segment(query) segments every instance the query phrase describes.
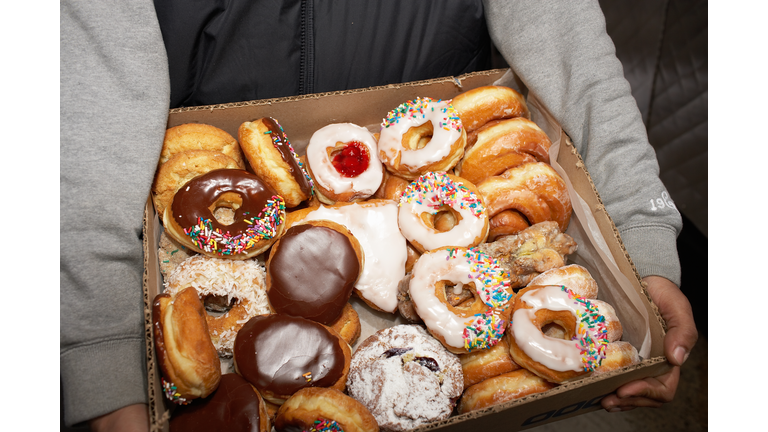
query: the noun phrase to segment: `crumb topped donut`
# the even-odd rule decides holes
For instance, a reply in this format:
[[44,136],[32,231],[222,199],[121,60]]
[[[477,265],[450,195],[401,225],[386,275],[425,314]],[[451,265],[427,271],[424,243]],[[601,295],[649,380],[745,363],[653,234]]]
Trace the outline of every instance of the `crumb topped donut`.
[[450,102],[423,97],[406,102],[388,113],[382,123],[378,144],[379,155],[386,168],[395,174],[408,179],[413,179],[428,171],[446,171],[454,167],[463,155],[466,142],[466,135],[460,119]]
[[337,201],[347,202],[363,200],[373,195],[382,183],[383,168],[377,152],[377,143],[374,137],[367,129],[351,123],[339,123],[328,125],[316,131],[311,137],[306,150],[306,156],[310,173],[314,180],[320,202],[331,204]]
[[[284,200],[258,177],[244,170],[215,170],[193,179],[176,192],[170,206],[166,207],[163,218],[163,224],[169,235],[186,247],[209,256],[242,259],[252,258],[269,248],[282,233],[284,228],[285,210]],[[234,210],[234,224],[224,225],[217,221],[213,215],[213,210],[218,207],[227,207]]]
[[[410,184],[403,192],[399,200],[400,209],[398,217],[400,229],[404,236],[420,253],[446,246],[465,247],[473,247],[485,241],[488,235],[489,225],[483,200],[476,187],[464,179],[443,172],[428,172]],[[437,226],[438,216],[449,213],[457,223],[447,229]]]
[[310,432],[330,432],[334,431],[353,432],[378,432],[379,428],[375,419],[367,408],[356,400],[337,390],[329,388],[312,387],[299,390],[282,405],[278,411],[275,420],[275,428],[277,432],[298,430]]

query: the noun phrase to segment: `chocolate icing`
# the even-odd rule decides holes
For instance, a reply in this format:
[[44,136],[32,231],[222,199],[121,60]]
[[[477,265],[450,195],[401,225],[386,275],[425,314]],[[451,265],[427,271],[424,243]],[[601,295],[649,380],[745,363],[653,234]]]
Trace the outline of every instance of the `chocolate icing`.
[[302,193],[308,196],[312,196],[312,188],[310,184],[305,171],[298,163],[291,148],[290,143],[283,129],[274,118],[266,117],[262,119],[263,124],[269,129],[270,134],[273,144],[289,167],[289,171],[300,188]]
[[309,319],[328,325],[332,324],[341,316],[343,308],[349,299],[362,269],[354,248],[348,237],[331,228],[306,224],[294,226],[287,230],[274,246],[267,264],[268,295],[271,307],[277,312]]
[[237,371],[260,391],[266,391],[275,395],[286,397],[305,387],[330,387],[342,377],[346,364],[344,353],[340,345],[340,339],[326,328],[318,323],[307,319],[280,314],[256,316],[249,320],[238,333],[234,345],[234,357]]
[[170,432],[206,432],[220,430],[225,430],[231,432],[260,432],[260,405],[264,403],[256,392],[246,380],[236,374],[224,374],[217,389],[207,398],[194,400],[191,404],[178,407],[170,420]]

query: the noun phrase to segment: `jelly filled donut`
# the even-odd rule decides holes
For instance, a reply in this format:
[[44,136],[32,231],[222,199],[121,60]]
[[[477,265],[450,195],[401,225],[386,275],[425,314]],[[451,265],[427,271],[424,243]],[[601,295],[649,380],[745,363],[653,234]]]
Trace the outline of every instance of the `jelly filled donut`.
[[237,374],[230,373],[222,375],[219,385],[213,393],[205,399],[196,400],[192,403],[178,408],[173,412],[170,422],[170,432],[206,432],[215,431],[242,432],[270,432],[271,428],[269,416],[264,401],[257,391],[245,380]]
[[517,117],[529,117],[530,113],[522,95],[513,89],[502,86],[483,86],[462,93],[453,99],[452,103],[459,115],[468,134],[493,120]]
[[332,204],[337,201],[347,202],[363,200],[373,195],[382,183],[383,169],[377,150],[377,143],[373,135],[365,128],[349,123],[329,124],[316,131],[311,137],[306,150],[306,156],[310,173],[315,182],[319,200],[326,204]]
[[348,344],[333,330],[321,324],[307,319],[280,314],[274,314],[254,317],[245,324],[236,337],[234,349],[234,363],[236,371],[254,386],[267,401],[280,405],[294,393],[305,387],[328,387],[344,391],[350,363],[351,350]]
[[375,418],[382,431],[401,431],[413,429],[423,424],[448,418],[463,390],[462,370],[458,358],[447,350],[425,330],[420,325],[399,325],[377,331],[358,346],[352,358],[347,384],[348,394],[366,406]]
[[378,432],[379,428],[375,419],[367,408],[356,400],[337,390],[329,388],[312,387],[299,390],[288,399],[278,410],[275,420],[275,428],[277,432],[298,430],[312,432],[329,432],[333,431],[356,432]]
[[[483,201],[475,186],[463,179],[446,173],[428,172],[413,182],[404,190],[399,201],[400,210],[398,216],[400,231],[419,253],[446,246],[472,247],[482,243],[487,238],[489,226]],[[439,217],[448,214],[456,223],[451,227],[439,227]]]
[[173,296],[167,293],[162,293],[156,296],[153,303],[153,333],[158,362],[162,372],[162,382],[166,398],[178,404],[184,404],[195,398],[204,398],[213,392],[219,384],[221,376],[221,368],[219,358],[209,335],[203,306],[194,288],[190,287]]
[[[242,259],[254,257],[269,248],[283,232],[284,226],[285,208],[283,199],[256,176],[243,170],[215,170],[193,179],[176,192],[171,204],[164,212],[163,223],[170,236],[188,248],[209,256]],[[214,218],[213,211],[218,207],[227,207],[235,210],[234,221],[231,225],[223,225]]]
[[310,319],[329,326],[339,318],[352,293],[363,267],[364,257],[359,241],[343,226],[334,222],[325,220],[318,220],[290,226],[272,248],[267,263],[267,293],[271,307],[275,312]]
[[[424,253],[420,256],[411,273],[409,292],[416,312],[423,321],[431,334],[441,342],[449,351],[459,354],[478,349],[486,349],[496,344],[502,337],[509,318],[509,305],[513,292],[509,285],[506,273],[495,260],[473,249],[457,248],[443,248]],[[449,291],[456,293],[466,288],[472,295],[468,300],[460,305],[452,306],[446,298]]]
[[311,197],[313,192],[313,182],[292,146],[282,127],[276,120],[270,117],[266,117],[255,121],[242,123],[238,130],[238,135],[242,149],[254,173],[277,192],[285,201],[286,207],[291,208],[298,206],[301,202]]
[[416,99],[402,104],[397,108],[389,112],[382,123],[378,144],[380,159],[389,171],[404,178],[413,179],[428,171],[446,171],[454,167],[464,154],[466,135],[459,118],[449,101],[440,101],[425,97]]

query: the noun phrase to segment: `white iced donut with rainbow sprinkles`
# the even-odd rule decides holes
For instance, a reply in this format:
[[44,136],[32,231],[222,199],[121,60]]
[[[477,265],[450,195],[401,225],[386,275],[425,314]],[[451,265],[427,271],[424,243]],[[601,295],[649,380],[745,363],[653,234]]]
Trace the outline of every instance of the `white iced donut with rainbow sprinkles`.
[[[513,295],[508,276],[495,259],[475,249],[459,248],[442,248],[422,254],[414,265],[409,283],[409,294],[416,312],[424,322],[429,332],[451,352],[459,354],[492,347],[502,338],[511,310],[509,306]],[[464,290],[471,292],[471,297],[457,305],[452,305],[447,297],[451,294],[459,295]]]
[[463,247],[474,247],[486,240],[489,230],[489,222],[481,196],[474,185],[462,178],[441,172],[427,172],[413,182],[400,194],[398,219],[401,233],[420,253],[446,246]]
[[388,113],[382,123],[378,143],[379,157],[390,172],[407,179],[413,179],[428,171],[446,171],[454,167],[463,156],[466,142],[466,134],[458,114],[448,100],[444,101],[423,97],[406,102]]

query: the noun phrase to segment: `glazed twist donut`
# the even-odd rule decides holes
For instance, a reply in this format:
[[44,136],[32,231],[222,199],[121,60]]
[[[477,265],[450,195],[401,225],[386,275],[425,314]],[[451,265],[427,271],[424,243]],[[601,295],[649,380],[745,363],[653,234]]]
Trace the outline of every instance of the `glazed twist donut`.
[[528,118],[530,114],[523,96],[513,89],[501,86],[483,86],[462,93],[454,98],[451,102],[459,115],[468,134],[478,129],[487,123],[493,120],[517,117],[524,117]]
[[347,202],[363,200],[373,195],[382,183],[383,168],[377,152],[377,143],[372,134],[365,128],[349,123],[329,124],[316,131],[312,136],[306,149],[307,159],[310,174],[314,178],[319,200],[326,204],[332,204],[337,201]]
[[236,139],[231,135],[225,131],[212,125],[204,124],[189,123],[172,127],[166,130],[166,131],[159,161],[161,165],[165,163],[175,155],[186,151],[197,150],[201,150],[212,151],[222,153],[235,161],[239,169],[245,169],[241,148]]
[[337,390],[329,388],[303,388],[295,393],[279,408],[275,420],[275,428],[277,432],[293,430],[300,430],[310,432],[330,432],[334,431],[355,432],[378,432],[379,428],[375,419],[368,409],[358,401]]
[[568,190],[564,181],[551,166],[542,162],[530,162],[505,171],[501,176],[492,176],[487,178],[477,186],[486,206],[488,216],[492,218],[504,210],[513,210],[522,214],[531,225],[546,221],[554,221],[558,223],[561,231],[565,231],[569,223],[572,211],[572,206]]
[[274,118],[267,117],[251,122],[243,122],[238,129],[238,135],[242,149],[254,173],[272,188],[285,200],[286,207],[291,208],[298,206],[301,202],[311,197],[313,192],[313,182],[292,146],[282,126]]
[[[489,227],[482,196],[474,185],[464,179],[446,173],[428,172],[419,177],[404,190],[399,201],[400,209],[398,215],[400,229],[403,235],[420,253],[445,246],[466,247],[473,247],[483,242],[487,237]],[[446,227],[441,227],[439,223],[441,214],[451,214],[450,218],[456,221],[455,225],[448,223]]]
[[[423,253],[413,267],[409,287],[409,294],[416,312],[421,317],[430,333],[450,351],[459,354],[478,349],[486,349],[496,344],[502,337],[509,318],[508,306],[513,294],[506,274],[493,259],[484,254],[472,249],[458,248],[443,248]],[[471,300],[453,307],[446,298],[448,290],[455,292],[468,289],[472,295]]]
[[166,397],[174,403],[185,404],[193,399],[206,397],[214,391],[219,384],[221,376],[221,368],[219,358],[211,340],[205,318],[206,314],[202,304],[194,288],[190,287],[173,296],[167,293],[162,293],[156,296],[153,302],[153,334],[158,361],[163,375],[162,382]]
[[463,155],[466,142],[466,133],[456,112],[449,101],[440,101],[425,97],[406,102],[388,113],[382,124],[378,145],[380,159],[390,172],[407,179],[413,179],[426,172],[433,171],[446,171],[454,167]]
[[[191,180],[175,194],[170,206],[166,207],[163,217],[164,227],[171,237],[190,249],[209,256],[242,259],[252,258],[269,248],[282,234],[284,227],[285,209],[284,200],[256,176],[242,170],[215,170]],[[235,210],[234,223],[227,225],[220,224],[215,218],[212,210],[218,207],[227,207]]]

